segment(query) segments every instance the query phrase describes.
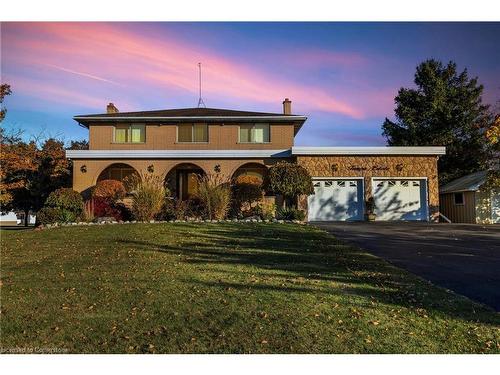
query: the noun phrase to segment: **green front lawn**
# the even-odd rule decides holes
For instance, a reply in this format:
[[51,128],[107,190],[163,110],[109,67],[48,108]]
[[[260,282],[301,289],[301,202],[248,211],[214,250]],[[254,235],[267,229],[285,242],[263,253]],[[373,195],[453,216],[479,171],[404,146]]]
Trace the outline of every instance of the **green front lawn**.
[[1,274],[1,350],[33,347],[80,352],[238,353],[434,353],[457,352],[500,353],[500,315],[467,299],[430,284],[358,249],[346,245],[315,227],[286,224],[177,224],[135,224],[107,226],[71,227],[41,231],[2,231]]

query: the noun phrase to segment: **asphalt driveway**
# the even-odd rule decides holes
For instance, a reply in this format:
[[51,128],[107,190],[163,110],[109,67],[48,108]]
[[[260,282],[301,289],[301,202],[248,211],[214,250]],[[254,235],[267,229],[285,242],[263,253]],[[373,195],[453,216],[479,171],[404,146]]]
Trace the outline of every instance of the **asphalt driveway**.
[[405,222],[362,222],[323,222],[314,224],[332,233],[337,237],[353,243],[375,255],[380,257],[401,268],[405,269],[426,279],[437,285],[447,288],[500,311],[500,225],[444,224]]

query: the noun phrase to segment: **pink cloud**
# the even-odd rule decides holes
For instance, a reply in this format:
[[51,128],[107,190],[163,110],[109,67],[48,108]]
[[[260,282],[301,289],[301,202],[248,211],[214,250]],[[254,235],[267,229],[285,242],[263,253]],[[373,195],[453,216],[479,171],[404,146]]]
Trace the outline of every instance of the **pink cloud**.
[[[36,78],[29,75],[22,75],[22,85],[12,82],[14,88],[26,94],[33,94],[61,102],[77,100],[82,104],[104,108],[105,102],[97,102],[103,98],[115,97],[129,102],[132,109],[146,109],[135,107],[134,92],[141,88],[150,88],[175,94],[176,89],[196,95],[198,89],[196,63],[203,62],[204,92],[215,103],[217,99],[226,101],[236,100],[240,102],[250,101],[274,106],[288,96],[297,104],[298,112],[317,110],[345,115],[357,119],[369,116],[371,111],[380,107],[376,90],[362,95],[371,96],[372,105],[360,105],[359,94],[349,92],[349,88],[341,87],[328,88],[297,82],[292,79],[279,79],[273,74],[199,47],[187,44],[165,33],[156,37],[150,33],[146,35],[133,32],[119,24],[85,23],[31,23],[27,24],[3,24],[4,61],[10,66],[24,66],[27,70],[34,69],[43,76]],[[336,54],[317,51],[311,54],[311,62],[332,62],[342,64],[363,63],[361,56]],[[40,69],[49,66],[74,76],[74,90],[64,86],[65,79],[58,74]],[[121,84],[123,88],[101,86],[110,83]],[[39,84],[42,78],[46,79],[43,85]]]

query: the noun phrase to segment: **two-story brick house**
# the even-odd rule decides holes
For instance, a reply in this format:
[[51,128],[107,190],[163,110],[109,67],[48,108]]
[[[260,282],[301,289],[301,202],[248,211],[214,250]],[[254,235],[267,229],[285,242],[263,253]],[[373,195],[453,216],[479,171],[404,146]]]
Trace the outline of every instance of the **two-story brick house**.
[[75,121],[89,129],[89,150],[67,150],[67,157],[73,159],[73,189],[84,192],[103,179],[123,179],[133,173],[154,173],[163,176],[172,193],[183,200],[196,191],[196,175],[216,171],[229,177],[245,174],[264,176],[269,166],[282,159],[302,164],[310,173],[314,181],[315,194],[300,200],[302,207],[308,210],[308,220],[364,220],[365,199],[374,197],[378,220],[424,220],[435,219],[439,204],[437,158],[445,152],[444,147],[294,147],[294,138],[306,121],[307,117],[292,114],[290,100],[284,99],[282,113],[267,113],[205,108],[194,108],[122,113],[110,102],[105,114],[74,116]]

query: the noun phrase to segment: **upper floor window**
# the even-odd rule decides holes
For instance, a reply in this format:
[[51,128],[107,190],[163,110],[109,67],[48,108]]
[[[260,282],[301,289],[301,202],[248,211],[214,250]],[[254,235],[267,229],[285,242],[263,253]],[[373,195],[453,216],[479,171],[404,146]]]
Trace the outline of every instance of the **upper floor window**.
[[250,124],[248,125],[240,125],[239,130],[239,143],[265,143],[270,141],[270,131],[269,124]]
[[116,125],[114,128],[114,143],[141,143],[145,142],[145,125],[141,124],[131,124],[129,125]]
[[177,142],[208,142],[208,128],[207,124],[181,124],[177,126]]

